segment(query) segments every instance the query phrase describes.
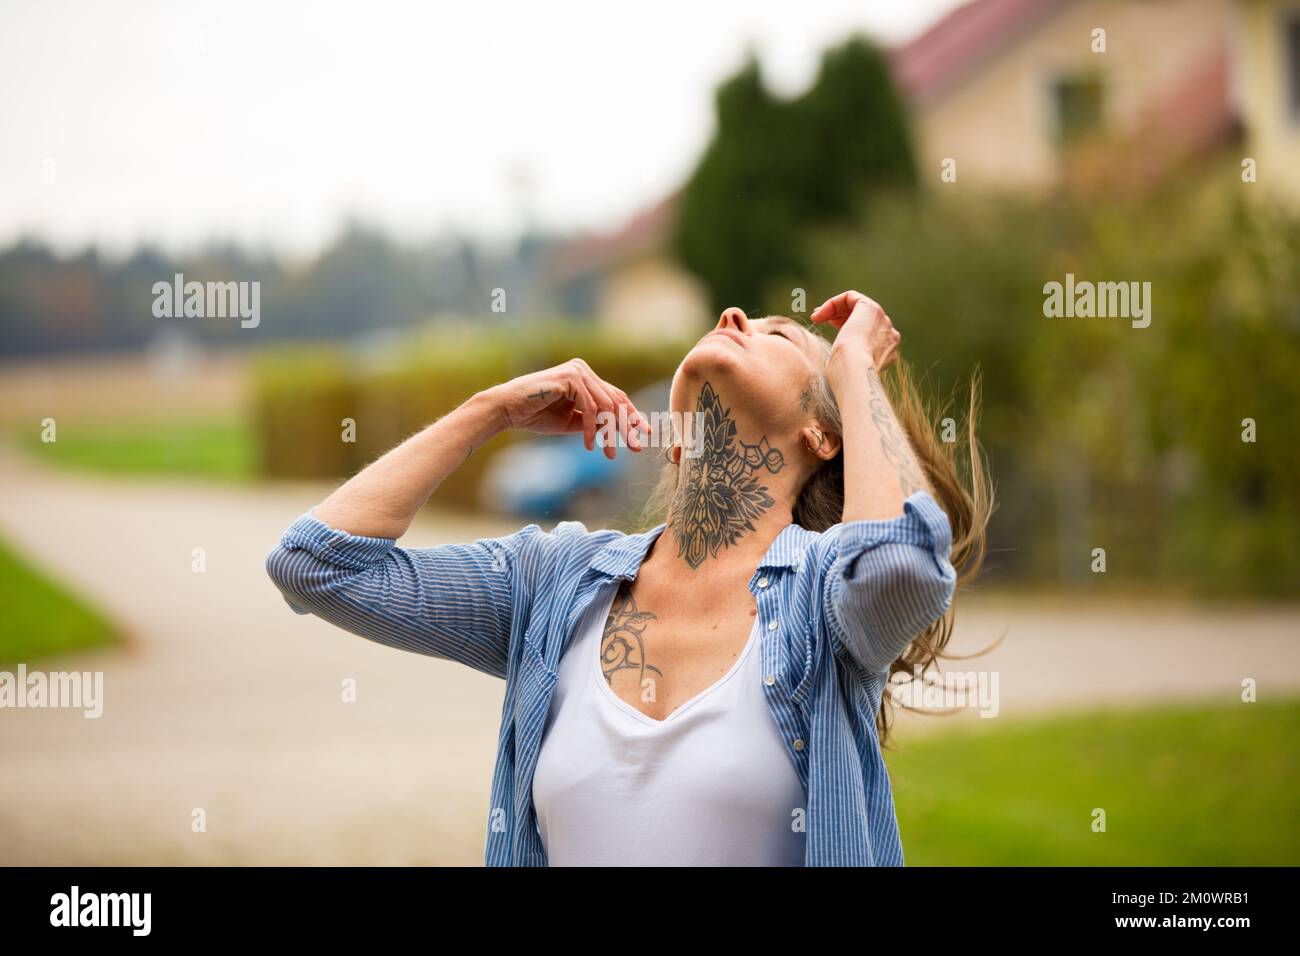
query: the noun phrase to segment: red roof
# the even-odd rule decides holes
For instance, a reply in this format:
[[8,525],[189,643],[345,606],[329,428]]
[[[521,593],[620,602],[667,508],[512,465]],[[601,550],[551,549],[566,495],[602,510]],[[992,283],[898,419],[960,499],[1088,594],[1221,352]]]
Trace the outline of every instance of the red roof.
[[922,103],[943,92],[973,69],[993,56],[1002,48],[1015,42],[1050,16],[1073,0],[972,0],[951,12],[913,40],[892,52],[892,62],[895,78],[906,95],[915,103]]
[[1225,42],[1201,63],[1199,69],[1189,73],[1146,109],[1146,118],[1151,127],[1150,142],[1164,144],[1165,148],[1181,154],[1193,154],[1214,146],[1233,134],[1237,129],[1238,119],[1232,103],[1230,54]]
[[[1028,41],[1031,33],[1074,0],[971,0],[948,14],[910,42],[892,52],[891,61],[896,81],[914,107],[921,107],[950,90],[1013,44]],[[1204,51],[1204,57],[1143,107],[1142,138],[1151,154],[1150,171],[1155,176],[1182,156],[1192,155],[1226,140],[1235,132],[1236,121],[1229,91],[1230,57],[1226,41]]]
[[662,249],[668,240],[673,226],[681,190],[678,189],[635,215],[613,232],[581,236],[566,242],[554,252],[549,269],[554,276],[563,279],[572,278],[585,273],[603,270],[615,264],[644,254],[657,252]]
[[[1074,0],[971,0],[947,14],[914,39],[889,53],[895,80],[914,107],[921,106],[949,90],[1007,48],[1021,41]],[[1159,137],[1181,155],[1218,143],[1235,125],[1228,92],[1229,59],[1226,47],[1220,47],[1197,69],[1159,97],[1145,111],[1148,123],[1159,131]],[[607,268],[615,263],[662,248],[670,232],[680,193],[679,189],[637,215],[615,232],[578,238],[563,245],[552,262],[556,274],[570,277]]]

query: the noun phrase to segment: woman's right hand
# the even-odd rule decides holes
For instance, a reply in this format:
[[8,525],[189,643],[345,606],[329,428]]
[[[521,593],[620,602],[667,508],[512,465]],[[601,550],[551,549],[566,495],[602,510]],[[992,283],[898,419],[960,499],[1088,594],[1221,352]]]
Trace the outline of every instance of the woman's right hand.
[[[488,389],[485,393],[494,403],[506,428],[518,428],[540,434],[566,434],[582,431],[586,448],[593,451],[597,431],[606,421],[596,421],[601,412],[609,413],[613,427],[634,452],[643,449],[642,435],[649,424],[635,407],[625,392],[599,378],[581,358],[575,358],[549,369],[524,375]],[[606,457],[612,459],[616,456],[615,442],[607,442],[604,449]]]

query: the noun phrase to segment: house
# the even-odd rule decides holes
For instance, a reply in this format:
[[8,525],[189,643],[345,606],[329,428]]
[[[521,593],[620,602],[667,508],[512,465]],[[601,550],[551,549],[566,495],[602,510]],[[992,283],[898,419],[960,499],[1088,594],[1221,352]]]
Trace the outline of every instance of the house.
[[556,306],[565,315],[594,316],[602,328],[614,330],[631,340],[674,339],[701,335],[710,325],[709,295],[701,282],[676,263],[669,250],[678,196],[676,192],[638,214],[614,232],[581,237],[563,244],[553,254],[547,269],[549,285],[555,290]]
[[[1147,180],[1165,175],[1179,164],[1229,151],[1234,160],[1252,161],[1260,196],[1300,204],[1300,0],[970,0],[890,55],[896,81],[910,108],[922,181],[940,185],[946,168],[975,189],[1042,190],[1058,185],[1085,156],[1123,158],[1122,170]],[[614,232],[565,244],[555,265],[567,314],[591,314],[634,337],[684,334],[710,320],[705,291],[667,252],[677,197],[674,193]]]
[[1300,183],[1289,172],[1300,167],[1300,0],[975,0],[958,8],[891,55],[897,81],[911,107],[921,176],[939,182],[946,162],[960,183],[1028,191],[1060,182],[1076,149],[1090,140],[1140,158],[1144,174],[1159,174],[1179,162],[1231,144],[1256,162],[1261,190],[1300,200]]
[[1285,194],[1292,203],[1300,203],[1300,112],[1300,0],[1277,2],[1254,1],[1239,3],[1236,42],[1240,66],[1236,91],[1240,113],[1247,135],[1247,154],[1258,162],[1258,182],[1271,194]]

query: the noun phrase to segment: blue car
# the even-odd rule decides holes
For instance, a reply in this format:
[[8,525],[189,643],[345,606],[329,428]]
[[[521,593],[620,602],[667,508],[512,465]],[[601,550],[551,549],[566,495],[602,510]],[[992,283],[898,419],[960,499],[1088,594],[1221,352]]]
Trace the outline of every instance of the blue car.
[[[514,443],[496,454],[486,469],[480,489],[480,500],[486,509],[523,518],[572,519],[588,521],[609,519],[630,503],[634,484],[641,485],[653,480],[655,468],[663,462],[662,449],[648,448],[637,454],[622,446],[613,460],[608,459],[600,448],[587,452],[581,433],[561,436],[541,436]],[[631,397],[634,403],[643,413],[666,410],[669,383],[663,382]]]

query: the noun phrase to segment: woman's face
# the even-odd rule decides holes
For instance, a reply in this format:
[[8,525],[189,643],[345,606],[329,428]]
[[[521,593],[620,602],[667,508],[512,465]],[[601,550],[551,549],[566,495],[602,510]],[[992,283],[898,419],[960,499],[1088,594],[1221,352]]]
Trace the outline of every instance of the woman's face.
[[672,387],[671,408],[681,413],[691,409],[703,382],[709,382],[737,417],[774,439],[781,433],[804,426],[809,415],[805,393],[813,377],[824,367],[825,350],[820,338],[789,318],[775,316],[750,320],[740,308],[729,308],[722,313],[716,326],[689,351],[676,372]]

